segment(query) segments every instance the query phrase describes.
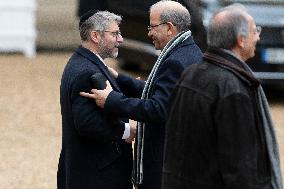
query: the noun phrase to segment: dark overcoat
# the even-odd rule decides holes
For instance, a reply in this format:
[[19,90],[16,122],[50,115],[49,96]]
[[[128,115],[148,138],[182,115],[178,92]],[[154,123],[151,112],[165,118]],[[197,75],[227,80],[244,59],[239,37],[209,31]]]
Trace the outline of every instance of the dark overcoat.
[[87,92],[96,87],[92,85],[90,78],[94,73],[102,73],[109,81],[115,91],[120,91],[116,83],[110,75],[106,67],[97,56],[90,51],[80,46],[70,59],[65,68],[62,77],[60,89],[60,97],[62,120],[62,148],[59,161],[57,179],[58,189],[132,189],[131,181],[132,161],[132,149],[131,144],[126,143],[121,139],[124,131],[124,120],[120,119],[116,116],[105,112],[100,108],[96,104],[93,100],[80,96],[79,92],[83,91]]
[[120,74],[116,80],[123,93],[124,94],[114,91],[111,92],[106,101],[105,110],[116,115],[129,118],[146,123],[145,130],[144,155],[143,174],[143,183],[139,188],[146,189],[159,189],[161,186],[161,179],[164,141],[165,125],[167,118],[167,112],[168,102],[176,83],[184,69],[190,65],[195,63],[199,63],[202,59],[202,54],[199,48],[194,42],[193,38],[191,36],[179,44],[168,53],[164,60],[161,67],[157,72],[157,76],[153,82],[153,89],[149,95],[149,99],[140,99],[145,83],[144,81],[137,80],[127,76]]
[[174,92],[171,105],[168,122],[166,126],[165,149],[165,154],[163,174],[163,189],[271,189],[271,171],[265,139],[265,135],[257,95],[257,88],[259,85],[259,81],[246,71],[242,62],[227,52],[217,49],[211,49],[207,53],[213,54],[214,58],[222,59],[221,63],[206,59],[202,64],[190,66],[183,74]]

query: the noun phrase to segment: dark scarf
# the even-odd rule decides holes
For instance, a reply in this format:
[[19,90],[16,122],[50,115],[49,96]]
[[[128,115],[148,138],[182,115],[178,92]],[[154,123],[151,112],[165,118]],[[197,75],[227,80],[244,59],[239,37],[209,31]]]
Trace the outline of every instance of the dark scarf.
[[[266,97],[258,79],[257,79],[252,71],[247,64],[242,61],[237,57],[231,51],[219,49],[209,49],[204,55],[204,59],[210,63],[223,67],[235,73],[245,81],[247,81],[253,86],[257,88],[258,102],[260,106],[260,109],[265,137],[267,147],[268,155],[270,161],[271,167],[271,184],[274,189],[283,189],[281,170],[279,155],[279,150],[276,135],[274,129],[274,124],[273,124],[269,108],[269,105]],[[230,61],[230,58],[238,61]],[[223,58],[227,56],[229,58]]]

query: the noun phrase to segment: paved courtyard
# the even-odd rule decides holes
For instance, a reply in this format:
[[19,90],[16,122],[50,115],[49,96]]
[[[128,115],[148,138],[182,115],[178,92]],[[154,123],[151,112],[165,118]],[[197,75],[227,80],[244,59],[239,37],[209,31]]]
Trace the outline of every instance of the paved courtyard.
[[[26,58],[20,54],[16,55],[10,55],[0,54],[0,155],[1,159],[0,164],[0,189],[56,189],[56,173],[59,154],[61,146],[61,123],[59,97],[59,88],[62,71],[71,53],[51,53],[40,53],[34,58],[30,59]],[[284,154],[284,119],[283,115],[284,109],[284,100],[277,100],[271,102],[273,117],[277,127],[277,132],[280,143],[281,153]],[[284,157],[282,154],[282,162]]]

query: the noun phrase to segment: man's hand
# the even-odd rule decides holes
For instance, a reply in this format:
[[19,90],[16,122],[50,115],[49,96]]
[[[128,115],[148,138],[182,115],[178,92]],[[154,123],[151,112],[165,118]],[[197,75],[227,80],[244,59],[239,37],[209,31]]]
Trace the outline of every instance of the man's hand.
[[112,77],[116,79],[118,76],[118,72],[112,68],[110,67],[108,67],[109,72],[111,73]]
[[128,143],[132,143],[134,140],[136,136],[136,132],[137,128],[136,125],[134,126],[130,124],[130,134],[129,138],[128,138],[124,140]]
[[85,97],[92,98],[94,99],[96,103],[99,107],[104,108],[105,102],[110,92],[113,90],[108,80],[106,83],[107,84],[106,89],[102,90],[92,89],[91,92],[93,93],[80,92],[80,95]]

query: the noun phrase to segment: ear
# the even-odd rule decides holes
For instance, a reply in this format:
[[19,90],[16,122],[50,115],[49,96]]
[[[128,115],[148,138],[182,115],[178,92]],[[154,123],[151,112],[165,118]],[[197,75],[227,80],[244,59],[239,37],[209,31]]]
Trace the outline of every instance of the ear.
[[91,40],[95,43],[99,43],[101,37],[99,33],[96,31],[91,31],[90,36]]
[[245,39],[247,39],[243,36],[238,36],[237,39],[236,43],[238,44],[235,44],[241,48],[244,48],[245,46]]
[[169,28],[167,32],[169,36],[170,35],[176,35],[178,33],[177,30],[176,26],[173,25],[173,23],[169,22],[166,23],[168,27]]

